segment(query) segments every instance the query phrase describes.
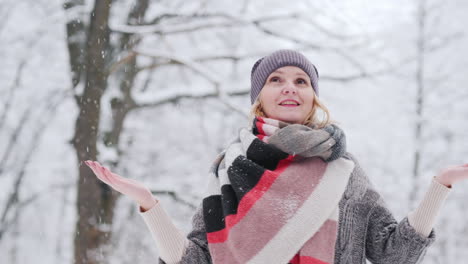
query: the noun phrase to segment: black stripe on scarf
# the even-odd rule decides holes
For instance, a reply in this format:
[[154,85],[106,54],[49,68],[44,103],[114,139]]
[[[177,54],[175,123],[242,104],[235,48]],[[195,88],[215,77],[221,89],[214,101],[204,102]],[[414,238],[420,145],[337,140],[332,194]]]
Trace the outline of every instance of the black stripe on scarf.
[[208,197],[203,200],[204,215],[205,223],[207,223],[206,232],[212,232],[219,231],[225,228],[225,217],[232,214],[236,214],[239,202],[245,194],[251,190],[258,182],[265,171],[265,169],[251,161],[240,155],[233,161],[232,165],[228,168],[227,173],[231,184],[226,184],[221,187],[221,195],[213,195]]
[[229,215],[236,214],[239,202],[245,195],[255,187],[266,170],[275,170],[281,160],[287,158],[288,154],[271,145],[265,143],[256,138],[248,148],[247,153],[247,157],[240,155],[235,159],[227,171],[228,177],[231,183],[221,186],[221,195],[213,195],[204,199],[203,204],[205,220],[208,223],[206,232],[212,232],[219,231],[225,228],[225,217]]
[[247,159],[252,161],[266,169],[271,170],[275,170],[281,160],[288,158],[288,154],[280,150],[276,147],[270,144],[264,142],[257,138],[255,138],[247,149]]
[[225,228],[225,224],[222,207],[218,205],[222,204],[221,199],[221,195],[212,195],[203,199],[203,211],[204,219],[206,230],[206,232],[213,232],[221,230]]

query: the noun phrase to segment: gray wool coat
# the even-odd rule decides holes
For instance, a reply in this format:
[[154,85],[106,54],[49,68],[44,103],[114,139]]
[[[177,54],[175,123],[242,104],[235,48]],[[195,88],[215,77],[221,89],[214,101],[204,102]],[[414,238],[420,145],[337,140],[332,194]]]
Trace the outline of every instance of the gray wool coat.
[[[427,249],[433,242],[436,236],[433,229],[428,237],[421,237],[409,223],[407,216],[398,223],[390,212],[379,194],[373,187],[368,178],[353,155],[348,152],[343,157],[353,160],[355,165],[346,189],[339,204],[338,236],[335,247],[335,259],[334,264],[361,264],[366,263],[366,259],[375,264],[405,264],[420,263],[425,254]],[[201,205],[193,217],[192,222],[193,228],[188,235],[189,245],[184,254],[180,263],[207,264],[212,263],[208,248]],[[159,258],[159,264],[166,264],[163,260]]]

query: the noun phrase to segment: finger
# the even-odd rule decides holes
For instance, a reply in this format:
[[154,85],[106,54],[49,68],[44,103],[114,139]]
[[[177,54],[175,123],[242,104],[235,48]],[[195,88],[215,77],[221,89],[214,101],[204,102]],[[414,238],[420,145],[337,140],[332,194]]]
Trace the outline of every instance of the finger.
[[86,164],[93,172],[93,173],[97,175],[98,174],[94,165],[94,162],[93,164],[91,160],[90,162],[86,162]]
[[84,162],[86,163],[86,164],[91,167],[92,166],[94,166],[94,162],[96,162],[92,160],[88,160]]
[[89,160],[88,160],[84,162],[86,163],[85,164],[91,169],[94,169],[93,166],[94,168],[94,164],[93,161]]
[[127,185],[129,185],[128,179],[117,174],[113,173],[108,169],[104,167],[103,168],[103,172],[106,177],[114,186],[119,187],[124,187]]
[[84,164],[88,166],[88,167],[92,169],[91,161],[89,160],[85,161],[84,160]]
[[97,162],[92,162],[92,165],[91,165],[96,175],[100,180],[109,185],[111,185],[111,183],[105,176],[103,172],[99,163]]
[[101,175],[101,177],[107,181],[109,185],[110,185],[114,188],[119,188],[119,185],[121,185],[120,179],[122,179],[124,178],[120,176],[111,172],[109,169],[97,163],[97,167]]
[[99,173],[102,173],[99,169],[101,166],[99,162],[95,161],[91,162],[93,163],[93,167],[95,167]]
[[99,166],[98,169],[100,172],[100,173],[102,180],[103,181],[109,185],[113,188],[115,189],[116,187],[113,181],[108,176],[105,172],[105,168],[101,166]]
[[131,190],[132,184],[125,178],[121,176],[111,172],[108,168],[104,167],[101,167],[103,173],[106,178],[114,189],[126,195],[130,195],[131,197]]
[[99,162],[94,162],[94,166],[99,173],[102,178],[106,178],[103,170],[103,166],[98,163]]
[[116,174],[111,173],[110,170],[104,167],[101,167],[103,175],[105,175],[102,177],[105,177],[109,182],[113,188],[121,192],[122,191],[121,187],[122,187],[120,182],[113,176]]
[[142,185],[138,182],[133,180],[119,175],[112,172],[108,169],[104,167],[104,173],[111,182],[115,189],[123,193],[130,195],[131,190],[139,189]]
[[110,171],[106,168],[102,166],[100,166],[100,169],[102,173],[103,178],[105,178],[109,183],[109,185],[110,183],[113,187],[115,184],[113,180],[111,176],[110,178],[108,171]]
[[121,176],[112,172],[107,168],[101,165],[97,162],[95,162],[95,164],[101,175],[101,177],[105,179],[108,183],[110,185],[115,189],[118,191],[122,192],[126,187],[134,185],[138,185],[138,183],[136,182]]
[[97,164],[100,164],[94,161],[91,161],[90,165],[92,169],[93,169],[97,176],[100,176],[101,172],[99,170],[99,165]]

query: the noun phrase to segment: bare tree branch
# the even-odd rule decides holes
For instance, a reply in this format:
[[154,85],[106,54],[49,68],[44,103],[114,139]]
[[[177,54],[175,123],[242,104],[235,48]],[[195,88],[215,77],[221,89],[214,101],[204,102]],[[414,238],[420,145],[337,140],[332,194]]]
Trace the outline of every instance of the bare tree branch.
[[[215,92],[209,93],[200,95],[186,94],[180,94],[157,100],[150,103],[143,103],[132,106],[137,109],[152,108],[159,107],[163,105],[172,103],[173,104],[177,103],[181,100],[186,99],[200,100],[219,97],[219,94]],[[243,91],[232,92],[228,92],[227,95],[232,96],[245,96],[250,93],[250,89],[247,89]],[[247,116],[246,112],[237,108],[231,110],[233,110],[237,112],[243,116]]]
[[[162,26],[159,30],[157,25],[140,27],[130,26],[124,30],[132,31],[138,34],[153,33],[164,35],[200,30],[201,28],[222,26],[223,27],[253,25],[265,34],[290,41],[301,46],[302,49],[311,49],[317,51],[328,51],[334,53],[343,58],[360,72],[351,76],[337,77],[326,77],[322,79],[344,82],[367,77],[382,73],[385,71],[367,72],[365,66],[342,49],[342,43],[338,47],[333,47],[329,45],[325,46],[321,46],[312,42],[302,39],[285,35],[284,33],[275,32],[261,23],[271,21],[276,21],[282,19],[300,19],[307,20],[308,24],[314,23],[309,19],[304,19],[304,14],[295,13],[284,15],[279,15],[249,19],[244,19],[221,13],[212,13],[210,14],[196,14],[186,15],[164,14],[154,21],[160,22],[162,18],[182,18],[186,19],[207,18],[222,18],[228,21],[216,22],[202,22],[206,24],[189,23],[188,27],[184,29],[179,28],[187,26],[186,24],[176,25],[177,30],[171,29],[166,25],[164,27],[164,32]],[[170,59],[163,62],[157,62],[150,65],[143,66],[138,70],[150,69],[164,65],[185,64],[176,59]],[[242,57],[224,56],[209,57],[202,59],[195,59],[196,62],[219,59],[239,60]],[[208,76],[199,70],[198,73],[209,80],[215,85],[215,89],[219,89],[219,83],[215,82]],[[131,53],[128,56],[121,60],[122,61],[135,54]],[[341,36],[338,38],[343,38],[346,36]],[[317,26],[316,24],[312,26]],[[332,36],[336,38],[337,36]],[[120,63],[119,61],[116,65]]]
[[154,195],[166,195],[170,196],[173,200],[177,202],[187,206],[191,208],[191,209],[195,209],[196,207],[196,205],[181,198],[179,196],[175,191],[167,190],[151,190],[151,193]]
[[[22,55],[19,61],[16,71],[14,80],[10,86],[8,94],[5,97],[5,107],[0,118],[0,130],[1,132],[6,118],[9,112],[12,100],[14,93],[21,85],[21,80],[23,76],[23,71],[26,65],[31,59],[31,55],[34,51],[34,47],[38,44],[40,39],[44,37],[46,32],[49,29],[45,26],[34,32],[30,39],[27,40],[26,44],[27,52]],[[1,168],[0,171],[1,174]]]
[[442,48],[446,48],[449,45],[456,41],[458,41],[464,38],[465,37],[465,33],[463,32],[454,32],[456,33],[449,34],[438,39],[436,43],[432,43],[427,45],[426,50],[428,52],[433,52],[438,50]]
[[48,188],[46,190],[42,191],[32,194],[28,197],[22,200],[16,200],[14,209],[14,213],[12,217],[3,219],[3,215],[0,221],[1,225],[0,226],[0,241],[2,241],[3,235],[5,235],[9,228],[12,224],[17,222],[20,216],[20,212],[24,210],[26,207],[31,206],[42,196],[46,195],[50,195],[54,191],[66,189],[70,189],[75,185],[72,183],[65,184],[56,184],[52,185]]
[[[7,93],[5,97],[5,106],[3,110],[2,114],[0,118],[0,131],[2,131],[2,129],[5,123],[6,118],[9,112],[13,99],[14,93],[20,85],[21,79],[23,72],[24,66],[26,65],[27,59],[23,59],[19,64],[16,71],[15,78]],[[1,169],[0,170],[0,175],[1,173]],[[1,164],[0,167],[1,168]]]
[[[32,158],[37,148],[41,141],[40,139],[44,133],[46,127],[51,123],[50,121],[56,112],[56,108],[64,101],[64,97],[68,96],[67,93],[55,93],[58,94],[57,99],[46,106],[41,115],[43,118],[36,127],[38,128],[34,132],[32,142],[23,161],[21,162],[22,166],[20,170],[15,177],[13,187],[11,192],[6,200],[5,206],[1,214],[0,223],[0,241],[5,231],[9,221],[14,221],[14,219],[18,218],[19,211],[18,208],[18,204],[22,204],[19,200],[19,196],[20,190],[23,180],[25,176],[26,169]],[[12,210],[17,210],[12,219],[8,220],[7,218],[9,213]],[[27,200],[22,203],[27,205],[28,201]],[[37,105],[33,108],[37,109]]]
[[[152,57],[156,57],[169,59],[173,61],[177,61],[178,63],[183,64],[199,74],[214,85],[215,92],[209,96],[214,95],[218,97],[221,102],[231,109],[239,113],[244,116],[248,116],[245,112],[234,105],[228,99],[227,95],[221,87],[221,79],[217,77],[218,75],[199,63],[190,59],[180,56],[161,52],[153,51],[138,50],[134,52],[138,53],[136,54]],[[176,101],[188,96],[181,95],[178,96],[169,100]],[[201,97],[197,96],[199,98],[206,98],[205,95]]]
[[14,1],[11,1],[7,3],[9,4],[3,3],[0,7],[0,17],[2,17],[2,19],[3,23],[0,23],[0,34],[1,34],[3,29],[8,23],[4,22],[7,21],[8,21],[9,16],[13,13],[12,11],[18,2]]
[[[153,68],[147,68],[150,70],[147,72],[147,76],[140,90],[140,92],[145,92],[149,87],[153,79],[154,73],[156,67],[151,67]],[[156,59],[153,59],[151,65],[156,65]],[[138,72],[140,72],[140,70],[138,69],[135,70]]]
[[342,41],[348,41],[356,39],[361,39],[365,36],[361,35],[350,35],[340,34],[336,32],[334,32],[328,29],[324,26],[320,24],[314,19],[312,19],[310,15],[308,16],[304,14],[301,14],[300,17],[310,25],[317,29],[320,32],[330,38],[336,39]]
[[[204,62],[216,61],[221,60],[234,61],[238,61],[251,58],[257,58],[261,55],[257,53],[251,53],[253,54],[235,55],[230,54],[222,55],[215,55],[211,56],[195,57],[191,58],[191,60],[199,63]],[[166,59],[168,60],[161,61],[153,60],[155,61],[151,64],[146,65],[138,67],[138,71],[144,71],[142,70],[152,69],[163,66],[172,65],[183,65],[183,64],[176,60]]]
[[[163,14],[154,19],[155,23],[153,24],[140,25],[136,26],[120,24],[111,24],[110,27],[113,32],[140,34],[158,34],[163,35],[187,33],[204,29],[233,27],[244,26],[248,26],[257,23],[286,19],[296,16],[295,14],[269,16],[251,19],[244,19],[220,12],[218,13],[190,14],[189,15],[173,14]],[[161,25],[161,19],[175,18],[187,20],[189,22],[185,24]],[[205,21],[210,18],[220,18],[226,20],[215,22]],[[193,21],[199,19],[198,24]]]
[[20,134],[21,134],[25,127],[31,117],[31,112],[36,109],[36,105],[32,104],[30,104],[27,110],[23,112],[23,113],[17,124],[16,128],[15,128],[8,141],[7,147],[6,147],[2,157],[0,160],[0,176],[2,175],[4,170],[5,170],[6,164],[9,158],[13,152],[15,148],[14,148],[18,143],[18,138]]

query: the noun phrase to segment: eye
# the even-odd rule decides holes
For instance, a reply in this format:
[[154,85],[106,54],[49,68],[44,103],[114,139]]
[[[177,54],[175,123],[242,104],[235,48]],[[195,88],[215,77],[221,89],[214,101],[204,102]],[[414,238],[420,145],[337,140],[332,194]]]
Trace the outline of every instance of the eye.
[[272,77],[271,79],[270,77],[270,82],[275,82],[279,81],[279,77]]
[[300,84],[308,84],[306,80],[301,78],[300,78],[296,81]]

